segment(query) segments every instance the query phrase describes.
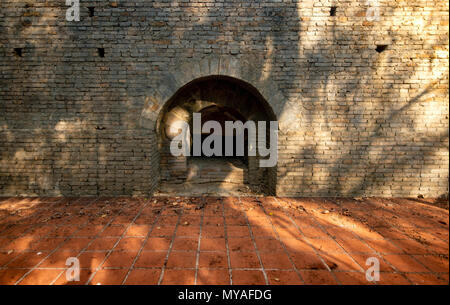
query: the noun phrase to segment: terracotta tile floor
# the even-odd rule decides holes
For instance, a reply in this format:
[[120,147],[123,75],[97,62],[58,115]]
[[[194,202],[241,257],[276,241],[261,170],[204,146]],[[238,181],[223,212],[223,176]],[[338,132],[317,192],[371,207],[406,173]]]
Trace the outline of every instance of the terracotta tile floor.
[[[353,199],[313,199],[261,197],[205,197],[201,198],[171,197],[155,197],[149,199],[137,198],[0,198],[0,284],[255,284],[449,284],[449,243],[448,210],[426,203],[434,200],[365,198]],[[81,265],[80,281],[70,283],[66,278],[66,259],[70,257],[76,257]],[[375,283],[366,281],[366,260],[372,257],[377,258],[381,267],[380,281]]]

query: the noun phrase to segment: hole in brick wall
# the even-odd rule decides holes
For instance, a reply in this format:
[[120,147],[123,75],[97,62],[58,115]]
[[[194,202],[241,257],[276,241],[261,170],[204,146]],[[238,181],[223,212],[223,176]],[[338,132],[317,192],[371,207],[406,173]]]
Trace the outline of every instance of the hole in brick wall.
[[332,6],[330,10],[330,16],[336,16],[336,12],[337,8],[336,6]]
[[89,11],[89,17],[93,17],[94,15],[94,9],[96,8],[92,7],[87,7]]
[[380,53],[386,50],[388,46],[389,45],[377,45],[376,50],[376,52]]
[[98,48],[98,53],[99,57],[104,57],[105,56],[105,52],[104,48]]
[[14,54],[19,57],[22,57],[22,48],[14,48]]

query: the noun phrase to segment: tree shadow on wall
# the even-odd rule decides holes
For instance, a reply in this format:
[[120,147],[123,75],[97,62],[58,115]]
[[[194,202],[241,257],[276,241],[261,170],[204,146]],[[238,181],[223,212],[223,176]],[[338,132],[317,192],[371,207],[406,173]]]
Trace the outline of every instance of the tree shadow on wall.
[[[297,3],[280,3],[279,7],[266,3],[222,3],[223,7],[197,8],[189,3],[173,1],[165,3],[120,3],[116,9],[107,3],[92,1],[98,15],[89,18],[87,8],[83,6],[81,23],[67,24],[64,20],[66,6],[61,2],[18,6],[23,17],[2,24],[2,39],[7,41],[2,52],[6,55],[4,65],[12,68],[1,80],[3,102],[0,109],[5,115],[1,117],[2,169],[0,179],[4,193],[63,194],[95,195],[120,193],[128,195],[145,192],[146,186],[155,182],[151,165],[133,165],[133,171],[140,179],[130,180],[124,151],[143,161],[152,158],[152,142],[143,139],[155,137],[155,132],[138,127],[138,118],[153,82],[183,59],[214,55],[235,54],[237,58],[245,58],[245,54],[263,58],[264,68],[257,67],[255,78],[274,81],[287,98],[300,100],[302,123],[312,134],[291,161],[284,161],[284,167],[303,165],[304,175],[297,184],[306,187],[324,171],[330,174],[321,188],[312,187],[314,194],[323,195],[338,193],[360,195],[371,189],[388,184],[409,166],[409,160],[419,160],[423,163],[422,172],[426,172],[428,156],[448,146],[448,131],[431,131],[420,135],[427,140],[427,145],[407,155],[402,152],[403,145],[413,145],[415,116],[412,111],[425,96],[436,91],[432,85],[414,98],[402,103],[399,109],[386,103],[399,99],[395,84],[407,84],[420,70],[413,60],[410,68],[386,74],[392,81],[385,91],[376,65],[399,65],[396,41],[405,38],[391,30],[386,32],[392,43],[385,52],[379,53],[367,47],[376,39],[362,37],[347,31],[334,18],[324,29],[318,40],[306,43],[300,39],[302,32],[307,31],[310,20],[299,15]],[[371,149],[379,141],[389,141],[393,138],[387,132],[399,118],[409,126],[409,141],[391,146],[394,152],[388,162],[394,163],[392,177],[384,174],[380,157],[372,158]],[[348,124],[348,128],[342,131],[344,140],[334,142],[342,147],[340,157],[331,162],[324,159],[318,129],[332,136],[335,124]],[[352,187],[345,186],[345,175],[358,171],[364,173]],[[177,20],[192,20],[189,28],[181,29],[173,27],[172,15]],[[373,105],[364,103],[368,83],[378,83],[371,90]],[[138,9],[149,14],[134,21],[127,9]],[[348,57],[348,65],[339,65],[336,59],[346,57],[350,46],[359,50]],[[427,42],[426,50],[445,44],[445,37]],[[23,56],[17,59],[9,52],[18,45],[25,46]],[[278,184],[287,184],[293,178],[280,170]],[[31,39],[37,34],[42,35],[47,52],[45,57],[42,44]],[[101,13],[107,14],[113,27],[99,26],[104,17]],[[362,137],[367,140],[368,145],[347,144]],[[367,122],[365,113],[380,113],[372,122]],[[384,14],[389,19],[401,8],[392,8]],[[440,92],[447,81],[445,77],[435,84]],[[121,44],[124,36],[132,37],[134,44]],[[298,74],[297,69],[309,66],[309,73]],[[428,26],[437,15],[424,16]],[[105,48],[105,58],[99,56],[98,48]],[[27,189],[15,189],[17,185],[28,185]],[[205,33],[204,41],[198,41],[199,34]],[[148,39],[143,39],[151,31],[154,35]],[[109,48],[111,41],[117,43],[115,48]],[[233,26],[239,22],[245,22],[241,27]],[[431,58],[429,69],[434,70]],[[41,166],[36,166],[36,160],[40,160]],[[177,56],[184,49],[183,57]]]
[[[426,117],[423,112],[432,110],[434,106],[426,106],[430,102],[442,102],[448,100],[448,68],[441,73],[442,77],[430,76],[434,80],[422,86],[413,86],[418,73],[422,72],[419,62],[424,58],[430,58],[428,65],[428,76],[436,69],[437,58],[433,50],[445,44],[446,38],[440,37],[434,41],[430,40],[425,43],[423,54],[418,50],[402,50],[401,40],[406,38],[389,29],[387,38],[381,33],[376,38],[365,37],[360,40],[354,40],[361,33],[347,32],[335,20],[328,31],[328,37],[317,41],[313,49],[305,49],[305,62],[312,69],[302,84],[303,125],[309,127],[299,133],[307,138],[304,147],[300,147],[297,154],[287,160],[282,160],[284,166],[289,167],[298,165],[303,167],[303,177],[294,184],[303,186],[297,194],[310,194],[314,196],[335,196],[335,194],[357,196],[375,193],[380,189],[386,190],[385,195],[390,195],[389,184],[401,181],[411,181],[411,188],[404,188],[404,194],[409,195],[412,190],[428,192],[415,177],[428,174],[430,169],[438,169],[432,159],[435,154],[439,155],[440,151],[448,151],[448,114],[443,112],[432,118]],[[385,52],[380,53],[368,45],[387,40],[392,41]],[[289,170],[279,172],[279,183],[293,184]],[[416,94],[411,98],[406,98],[400,95],[402,85]],[[384,13],[386,20],[396,15],[397,8],[392,8]],[[426,25],[431,27],[433,18],[439,18],[432,14],[426,18]],[[448,171],[446,176],[438,176],[443,179],[435,185],[448,181]],[[285,134],[291,137],[299,136],[294,130]],[[430,120],[425,126],[437,126],[424,129],[423,120]],[[356,49],[355,54],[347,52],[350,46]],[[348,64],[342,64],[342,58],[348,58]],[[393,190],[392,193],[400,194],[402,190]],[[383,78],[389,79],[390,83],[383,82]],[[332,142],[331,150],[329,145],[324,142]],[[401,69],[399,63],[405,65]]]

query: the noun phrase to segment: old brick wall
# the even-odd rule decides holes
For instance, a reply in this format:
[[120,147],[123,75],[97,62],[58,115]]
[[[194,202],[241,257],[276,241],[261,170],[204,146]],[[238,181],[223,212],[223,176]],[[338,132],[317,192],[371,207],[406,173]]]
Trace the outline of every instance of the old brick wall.
[[[0,195],[146,195],[154,192],[159,180],[159,158],[156,126],[165,102],[182,86],[199,77],[218,74],[233,77],[255,87],[271,106],[280,123],[279,158],[276,175],[276,195],[297,196],[338,196],[359,195],[402,196],[437,196],[448,193],[449,140],[448,135],[448,20],[448,1],[380,0],[380,21],[366,20],[366,0],[345,1],[245,0],[165,0],[81,1],[81,22],[65,21],[66,4],[64,0],[1,0],[0,6]],[[336,16],[330,16],[331,7],[336,7]],[[377,52],[376,47],[387,45],[383,52]],[[95,8],[90,17],[88,7]]]

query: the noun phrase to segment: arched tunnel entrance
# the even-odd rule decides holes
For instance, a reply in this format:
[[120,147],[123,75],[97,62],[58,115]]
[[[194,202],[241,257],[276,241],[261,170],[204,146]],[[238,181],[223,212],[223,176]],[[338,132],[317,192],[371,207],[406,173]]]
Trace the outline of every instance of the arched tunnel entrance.
[[[263,195],[274,194],[276,183],[276,167],[259,167],[259,161],[261,157],[257,154],[255,156],[248,153],[248,131],[244,132],[244,152],[238,153],[234,145],[231,153],[224,154],[227,140],[236,144],[236,134],[225,134],[225,122],[240,122],[254,121],[256,126],[261,121],[267,122],[276,120],[274,113],[268,104],[257,90],[247,83],[234,78],[222,76],[211,76],[194,80],[178,90],[174,95],[164,106],[159,117],[157,129],[159,137],[160,167],[161,174],[159,193],[171,195],[184,195],[188,196],[207,195],[239,196],[259,194]],[[201,123],[214,121],[220,124],[221,133],[219,133],[222,149],[221,156],[206,156],[203,150],[199,155],[194,156],[192,152],[193,136],[193,113],[201,114]],[[174,127],[182,121],[190,125],[189,156],[173,156],[170,151],[170,141],[180,133],[180,129]],[[202,143],[212,134],[203,130],[200,137]]]

